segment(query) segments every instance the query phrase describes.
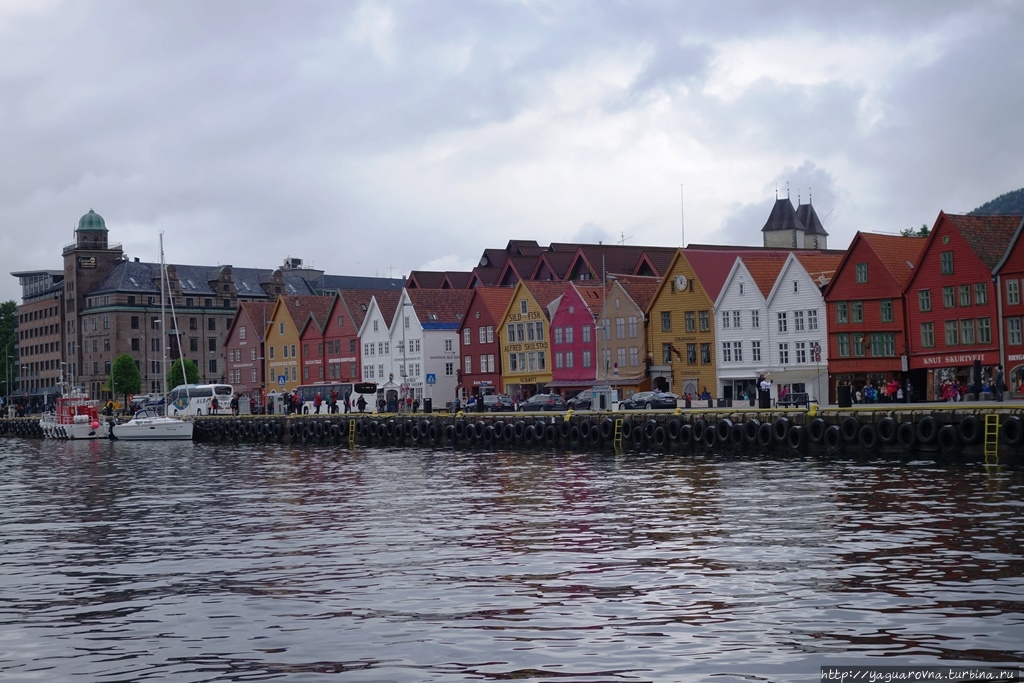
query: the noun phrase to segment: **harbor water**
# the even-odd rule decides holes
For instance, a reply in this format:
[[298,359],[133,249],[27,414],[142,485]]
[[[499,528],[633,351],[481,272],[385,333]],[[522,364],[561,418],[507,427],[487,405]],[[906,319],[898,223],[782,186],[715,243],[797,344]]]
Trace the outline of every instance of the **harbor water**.
[[80,442],[0,439],[0,681],[445,681],[812,681],[825,665],[1024,665],[1024,477],[1020,471],[990,467],[788,457],[446,451],[174,443]]

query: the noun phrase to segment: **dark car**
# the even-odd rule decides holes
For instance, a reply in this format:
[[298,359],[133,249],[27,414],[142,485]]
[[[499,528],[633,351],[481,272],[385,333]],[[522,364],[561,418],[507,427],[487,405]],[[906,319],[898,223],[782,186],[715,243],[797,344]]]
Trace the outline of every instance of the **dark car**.
[[619,403],[619,410],[658,409],[673,409],[677,407],[677,398],[674,394],[652,391],[647,391],[643,392],[639,392]]
[[591,389],[582,391],[566,401],[567,407],[574,410],[591,410],[593,393]]
[[537,394],[519,403],[519,411],[563,411],[567,409],[566,403],[560,395],[556,394]]
[[509,395],[487,395],[483,397],[483,410],[487,412],[509,412],[513,411],[514,407],[513,401]]

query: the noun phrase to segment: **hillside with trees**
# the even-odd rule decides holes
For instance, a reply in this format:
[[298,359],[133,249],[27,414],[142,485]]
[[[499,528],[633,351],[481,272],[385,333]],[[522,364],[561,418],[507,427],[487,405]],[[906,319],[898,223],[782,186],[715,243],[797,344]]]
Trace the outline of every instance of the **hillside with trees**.
[[1015,215],[1024,214],[1024,188],[1006,193],[982,205],[970,212],[970,215]]

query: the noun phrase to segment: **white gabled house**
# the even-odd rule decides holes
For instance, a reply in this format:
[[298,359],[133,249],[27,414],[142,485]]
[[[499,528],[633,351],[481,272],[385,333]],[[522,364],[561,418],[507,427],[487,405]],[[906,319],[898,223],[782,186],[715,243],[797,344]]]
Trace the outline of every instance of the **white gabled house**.
[[395,397],[406,404],[403,410],[407,409],[410,401],[418,401],[420,406],[425,406],[425,399],[430,399],[432,403],[442,406],[457,395],[460,352],[458,331],[473,294],[473,290],[437,289],[406,289],[402,293],[389,328],[393,381],[398,384]]
[[827,403],[827,316],[822,290],[838,266],[843,254],[802,254],[795,251],[787,258],[770,293],[766,298],[768,319],[762,322],[767,353],[765,371],[772,384],[772,399],[776,399],[780,391],[808,393],[812,401]]
[[384,389],[394,371],[391,353],[391,339],[389,322],[386,318],[376,297],[373,297],[368,305],[357,336],[361,347],[361,381],[377,383],[379,393]]
[[769,331],[767,298],[789,256],[779,255],[758,255],[737,257],[720,291],[714,306],[716,321],[718,396],[731,398],[735,401],[757,400],[757,378],[767,370],[769,363],[769,351],[766,341]]

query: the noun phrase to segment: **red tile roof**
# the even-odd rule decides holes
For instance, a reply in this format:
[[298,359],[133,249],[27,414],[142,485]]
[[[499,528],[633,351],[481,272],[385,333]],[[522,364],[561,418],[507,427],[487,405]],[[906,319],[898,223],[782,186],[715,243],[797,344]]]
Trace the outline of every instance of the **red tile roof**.
[[549,304],[560,296],[564,294],[567,284],[564,282],[528,281],[523,280],[521,284],[526,289],[527,289],[540,306],[546,309]]
[[794,253],[809,275],[819,288],[827,285],[834,275],[842,260],[845,253],[810,253],[798,249]]
[[661,278],[644,276],[631,275],[627,276],[617,276],[616,280],[622,287],[626,293],[641,310],[646,310],[647,306],[654,298],[660,285]]
[[392,318],[401,294],[400,290],[389,289],[385,290],[361,290],[343,289],[338,292],[356,329],[361,327],[371,301],[375,296],[382,315],[386,321]]
[[420,322],[425,326],[431,323],[443,323],[456,324],[461,323],[473,294],[472,290],[434,289],[407,289],[410,300],[413,304],[416,315]]
[[990,270],[994,270],[1006,252],[1011,240],[1024,217],[1020,215],[994,215],[982,216],[949,214],[941,213],[940,218],[945,218],[952,227],[960,233],[974,253]]
[[901,287],[909,280],[919,262],[920,257],[927,240],[921,237],[908,237],[897,235],[887,235],[872,233],[858,233],[854,239],[859,238],[865,242]]
[[788,257],[777,255],[775,256],[741,256],[744,265],[764,297],[767,299]]
[[510,287],[491,287],[478,287],[474,291],[477,298],[490,314],[493,319],[497,321],[503,316],[506,310],[514,292],[514,288]]

